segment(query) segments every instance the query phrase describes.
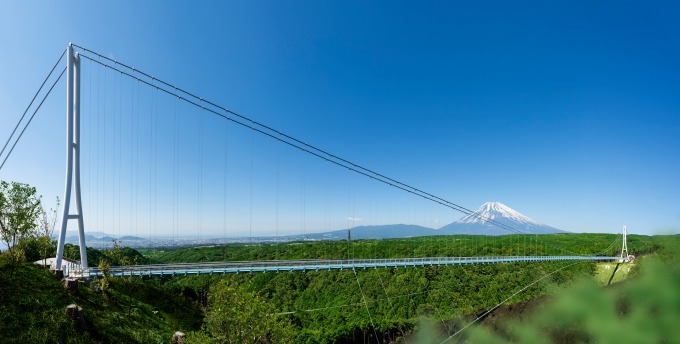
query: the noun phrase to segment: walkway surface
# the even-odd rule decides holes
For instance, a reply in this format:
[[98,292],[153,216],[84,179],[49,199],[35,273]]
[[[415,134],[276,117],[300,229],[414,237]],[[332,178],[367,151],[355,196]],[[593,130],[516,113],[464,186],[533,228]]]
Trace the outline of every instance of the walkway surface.
[[[216,262],[200,263],[115,266],[110,268],[110,276],[165,276],[202,274],[273,272],[296,271],[306,271],[356,269],[413,267],[451,265],[526,262],[557,261],[618,261],[621,257],[587,256],[483,256],[481,257],[436,257],[414,258],[361,259],[325,260],[283,260],[240,262]],[[72,277],[101,277],[104,273],[98,268],[91,268],[87,269],[74,269],[65,271],[65,275]]]

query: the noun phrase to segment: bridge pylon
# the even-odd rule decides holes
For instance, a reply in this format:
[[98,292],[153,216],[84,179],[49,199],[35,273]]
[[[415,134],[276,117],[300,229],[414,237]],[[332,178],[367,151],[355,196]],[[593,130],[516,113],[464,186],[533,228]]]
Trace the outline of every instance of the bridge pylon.
[[620,257],[622,262],[629,262],[635,259],[634,255],[630,255],[628,250],[627,243],[627,226],[623,226],[622,237],[622,244],[621,255]]
[[[67,158],[65,188],[61,218],[61,225],[58,240],[55,270],[62,270],[62,262],[66,229],[67,231],[68,220],[73,219],[78,221],[78,228],[81,264],[82,268],[88,268],[87,256],[84,231],[84,227],[81,194],[80,171],[80,60],[77,53],[74,54],[72,43],[69,43],[66,54],[67,58],[66,84],[67,88],[66,97],[66,136]],[[75,190],[75,214],[70,214],[71,194]]]

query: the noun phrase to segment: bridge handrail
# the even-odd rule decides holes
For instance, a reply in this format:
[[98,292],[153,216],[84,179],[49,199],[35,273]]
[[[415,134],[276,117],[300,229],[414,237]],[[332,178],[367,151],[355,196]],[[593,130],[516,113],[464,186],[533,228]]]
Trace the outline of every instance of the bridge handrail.
[[[491,256],[469,257],[435,257],[401,258],[337,259],[316,260],[312,259],[286,260],[242,261],[162,264],[114,266],[109,269],[109,274],[116,276],[138,276],[210,273],[229,273],[278,271],[338,269],[393,267],[408,267],[436,265],[478,264],[520,262],[551,261],[576,260],[592,260],[596,261],[609,260],[616,260],[620,257],[585,256]],[[89,277],[103,275],[102,270],[97,267],[86,269],[71,269],[68,273],[73,276]]]

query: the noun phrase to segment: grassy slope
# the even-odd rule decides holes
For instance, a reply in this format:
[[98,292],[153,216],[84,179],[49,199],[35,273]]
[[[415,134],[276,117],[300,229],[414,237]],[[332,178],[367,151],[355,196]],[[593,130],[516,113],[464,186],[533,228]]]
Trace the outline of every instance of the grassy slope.
[[[106,293],[98,293],[81,283],[77,292],[69,294],[53,276],[46,270],[27,263],[13,270],[6,266],[0,267],[0,331],[3,335],[2,342],[29,343],[91,343],[96,342],[153,343],[168,342],[175,331],[180,330],[184,331],[197,329],[201,320],[199,310],[186,300],[169,294],[157,285],[139,280],[129,281],[120,279],[114,280]],[[65,315],[65,307],[73,302],[82,307],[89,325],[88,330],[81,330],[69,319]]]
[[74,343],[87,343],[92,337],[87,333],[80,333],[75,326],[64,314],[65,307],[76,300],[67,294],[59,282],[44,270],[34,266],[26,265],[13,270],[6,266],[0,268],[0,324],[3,341],[22,343],[55,343],[59,342]]
[[603,286],[608,285],[611,278],[611,284],[617,283],[626,280],[632,272],[634,272],[638,263],[634,261],[634,262],[627,263],[620,265],[618,269],[616,269],[616,263],[606,262],[608,263],[600,263],[596,264],[596,269],[594,273],[594,278],[598,285]]

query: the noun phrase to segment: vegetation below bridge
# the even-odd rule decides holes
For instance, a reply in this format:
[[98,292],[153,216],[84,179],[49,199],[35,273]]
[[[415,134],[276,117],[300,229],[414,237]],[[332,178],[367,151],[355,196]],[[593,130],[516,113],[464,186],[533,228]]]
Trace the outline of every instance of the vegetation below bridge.
[[[30,264],[18,265],[0,263],[0,292],[3,296],[0,306],[0,330],[11,335],[8,341],[45,343],[50,342],[169,342],[175,330],[185,332],[187,342],[258,342],[330,343],[427,341],[438,342],[454,333],[470,320],[541,277],[557,269],[564,268],[509,300],[511,304],[526,301],[542,295],[550,295],[578,280],[592,280],[599,267],[594,263],[542,262],[413,268],[213,275],[143,279],[135,278],[107,278],[80,284],[76,290],[69,292],[45,270]],[[516,254],[535,237],[479,238],[460,236],[352,242],[305,242],[271,245],[237,245],[138,252],[132,249],[116,247],[105,251],[88,250],[91,265],[190,262],[230,260],[274,259],[404,257],[488,254],[499,255]],[[539,237],[545,246],[578,248],[577,253],[589,253],[609,247],[602,255],[615,255],[619,245],[610,246],[616,236],[601,234],[559,234]],[[651,237],[630,235],[629,250],[636,253],[658,251],[660,256],[670,257],[667,247],[678,246],[677,237]],[[488,338],[524,340],[497,324],[497,332],[464,331],[469,340],[483,342]],[[72,302],[82,307],[88,325],[84,328],[64,315],[64,308]],[[67,256],[77,259],[78,247],[66,249]],[[556,341],[562,338],[585,338],[566,335],[555,335]]]

